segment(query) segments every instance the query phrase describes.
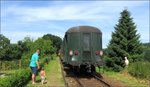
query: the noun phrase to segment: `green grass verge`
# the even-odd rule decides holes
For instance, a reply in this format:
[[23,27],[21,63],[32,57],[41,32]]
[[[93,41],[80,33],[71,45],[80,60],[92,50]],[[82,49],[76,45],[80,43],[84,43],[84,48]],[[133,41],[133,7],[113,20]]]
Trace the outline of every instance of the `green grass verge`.
[[[148,87],[150,84],[148,80],[140,79],[133,77],[127,73],[127,70],[121,71],[123,72],[118,72],[108,71],[104,70],[104,74],[114,79],[119,80],[126,84],[130,87]],[[96,70],[99,72],[98,67]],[[102,74],[102,70],[101,68],[101,72]]]

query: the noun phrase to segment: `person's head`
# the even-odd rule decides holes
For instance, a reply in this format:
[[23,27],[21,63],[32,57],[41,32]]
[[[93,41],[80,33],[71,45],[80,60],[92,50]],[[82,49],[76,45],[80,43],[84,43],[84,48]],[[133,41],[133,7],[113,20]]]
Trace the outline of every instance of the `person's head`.
[[40,54],[40,50],[39,48],[35,51],[39,54]]

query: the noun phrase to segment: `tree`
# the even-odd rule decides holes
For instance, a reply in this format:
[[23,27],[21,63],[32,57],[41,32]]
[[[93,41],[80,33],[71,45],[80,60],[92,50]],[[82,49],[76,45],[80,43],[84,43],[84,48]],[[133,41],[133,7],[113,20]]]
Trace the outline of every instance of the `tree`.
[[125,66],[124,62],[124,58],[125,56],[128,57],[129,61],[132,62],[139,61],[143,59],[142,45],[139,39],[141,35],[137,34],[136,26],[134,22],[133,23],[133,18],[130,17],[130,12],[126,9],[121,12],[121,16],[119,20],[117,25],[113,28],[115,28],[115,30],[112,34],[112,39],[111,39],[109,44],[108,46],[108,50],[110,50],[108,54],[108,57],[111,58],[111,64],[114,64],[110,66],[107,67],[111,67],[114,70],[119,71]]
[[46,40],[51,40],[52,42],[53,47],[56,47],[57,53],[60,48],[61,48],[62,40],[60,37],[50,34],[47,34],[42,37],[42,38]]
[[4,61],[5,60],[13,60],[20,59],[22,55],[21,48],[18,44],[10,44],[10,47],[9,45],[7,49],[8,49],[6,52]]
[[0,60],[3,60],[4,59],[6,55],[5,55],[8,50],[8,46],[10,45],[10,40],[1,34],[0,35]]
[[10,40],[1,34],[0,35],[0,49],[4,49],[5,48],[9,45],[10,45]]
[[22,53],[26,53],[31,50],[32,49],[30,49],[34,41],[33,42],[33,38],[32,40],[31,38],[27,36],[28,37],[26,37],[21,41],[22,40],[18,41],[18,45],[21,47],[20,50]]

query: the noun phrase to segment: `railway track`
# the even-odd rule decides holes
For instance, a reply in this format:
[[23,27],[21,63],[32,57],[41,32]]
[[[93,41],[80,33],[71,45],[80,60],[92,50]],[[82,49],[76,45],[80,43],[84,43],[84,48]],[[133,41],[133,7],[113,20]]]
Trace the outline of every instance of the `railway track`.
[[[65,87],[112,87],[112,86],[108,84],[108,83],[101,79],[103,78],[99,75],[101,74],[95,73],[88,74],[84,75],[86,74],[83,75],[77,74],[70,71],[64,71],[63,66],[61,61],[60,59],[60,63],[62,72],[63,79],[65,84]],[[70,75],[66,76],[66,73]]]
[[108,83],[103,80],[102,79],[99,75],[100,74],[94,73],[92,73],[87,76],[82,77],[78,76],[75,76],[74,78],[76,81],[78,85],[78,87],[112,87],[112,86],[108,84]]
[[100,81],[101,82],[107,86],[105,87],[113,87],[111,85],[103,80],[101,75],[98,73],[92,73],[93,77]]

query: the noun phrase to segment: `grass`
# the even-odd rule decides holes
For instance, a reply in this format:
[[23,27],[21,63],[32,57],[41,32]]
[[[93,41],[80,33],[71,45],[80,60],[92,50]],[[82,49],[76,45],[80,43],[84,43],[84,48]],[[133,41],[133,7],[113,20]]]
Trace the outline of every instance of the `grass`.
[[[117,72],[110,71],[106,71],[105,69],[104,74],[117,80],[119,80],[126,84],[130,87],[146,87],[150,86],[150,81],[143,79],[141,79],[133,77],[129,74],[128,74],[127,70],[125,70],[121,72],[117,73]],[[97,70],[98,72],[98,69]]]
[[59,59],[57,58],[54,60],[52,60],[48,63],[50,64],[45,65],[44,70],[45,68],[46,76],[47,83],[46,83],[42,85],[40,81],[40,76],[39,74],[36,78],[36,81],[39,81],[35,84],[31,84],[31,80],[28,84],[27,87],[56,87],[54,86],[59,87],[64,87],[64,83],[62,77],[61,70],[59,62]]
[[135,62],[129,65],[128,70],[128,71],[131,75],[136,77],[141,78],[149,79],[150,77],[150,67],[146,67],[149,66],[150,66],[150,62],[145,61],[141,61],[139,62]]

